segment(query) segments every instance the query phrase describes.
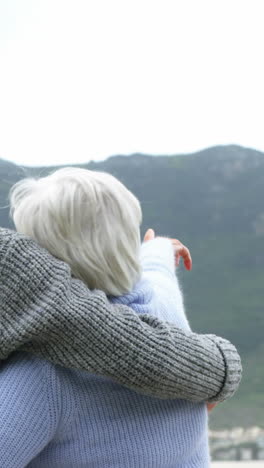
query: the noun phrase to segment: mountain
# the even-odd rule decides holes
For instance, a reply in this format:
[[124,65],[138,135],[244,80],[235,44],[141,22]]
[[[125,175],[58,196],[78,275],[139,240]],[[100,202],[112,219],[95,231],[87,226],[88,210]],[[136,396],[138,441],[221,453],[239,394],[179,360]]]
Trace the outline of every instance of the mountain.
[[[187,272],[180,268],[179,274],[185,297],[186,308],[193,330],[202,333],[214,333],[230,339],[238,348],[242,356],[244,372],[241,388],[233,399],[217,407],[211,417],[211,426],[215,428],[254,425],[264,426],[264,368],[263,364],[264,344],[264,153],[236,146],[217,146],[194,154],[170,156],[153,156],[137,155],[112,157],[103,162],[78,165],[81,167],[108,172],[119,178],[141,201],[144,218],[142,226],[142,233],[149,227],[155,228],[156,234],[180,238],[190,248],[193,258],[193,272]],[[0,226],[13,227],[8,219],[7,194],[13,183],[26,176],[44,175],[56,168],[22,168],[0,159]]]

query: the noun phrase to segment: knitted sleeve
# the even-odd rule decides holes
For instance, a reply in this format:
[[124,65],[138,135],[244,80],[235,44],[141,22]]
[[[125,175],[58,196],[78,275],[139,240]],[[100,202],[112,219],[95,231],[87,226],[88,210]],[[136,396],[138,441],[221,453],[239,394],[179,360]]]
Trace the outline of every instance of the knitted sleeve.
[[111,305],[104,294],[98,291],[90,291],[81,281],[72,278],[69,266],[63,262],[53,257],[32,240],[26,237],[5,229],[0,229],[0,295],[1,299],[0,318],[0,359],[5,359],[14,351],[18,349],[30,352],[66,367],[75,368],[110,377],[119,383],[139,392],[161,398],[182,398],[194,401],[221,401],[231,396],[238,387],[241,376],[241,362],[235,347],[228,341],[212,335],[198,335],[191,332],[185,332],[170,324],[146,315],[139,316],[125,306]]

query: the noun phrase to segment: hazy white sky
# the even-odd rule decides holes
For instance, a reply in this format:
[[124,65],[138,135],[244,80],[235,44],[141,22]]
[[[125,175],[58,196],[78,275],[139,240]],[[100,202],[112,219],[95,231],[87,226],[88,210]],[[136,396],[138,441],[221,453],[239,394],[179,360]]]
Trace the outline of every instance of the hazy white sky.
[[189,152],[213,145],[233,143],[264,150],[264,26],[264,0],[22,0],[0,0],[0,157],[25,165],[60,164],[102,159],[114,154],[125,154],[139,151],[156,154]]

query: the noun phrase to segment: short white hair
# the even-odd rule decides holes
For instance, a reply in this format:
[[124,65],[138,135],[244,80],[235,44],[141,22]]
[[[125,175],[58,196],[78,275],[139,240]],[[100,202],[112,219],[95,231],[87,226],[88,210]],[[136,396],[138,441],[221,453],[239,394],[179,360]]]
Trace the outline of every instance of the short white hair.
[[106,294],[116,296],[121,295],[132,290],[140,275],[141,271],[139,258],[140,248],[140,232],[139,228],[142,218],[141,208],[138,200],[123,184],[110,174],[78,168],[67,167],[58,170],[45,177],[39,178],[26,178],[16,183],[11,189],[9,194],[10,206],[10,215],[18,232],[33,238],[53,255],[69,264],[73,275],[86,283],[90,289],[102,289]]

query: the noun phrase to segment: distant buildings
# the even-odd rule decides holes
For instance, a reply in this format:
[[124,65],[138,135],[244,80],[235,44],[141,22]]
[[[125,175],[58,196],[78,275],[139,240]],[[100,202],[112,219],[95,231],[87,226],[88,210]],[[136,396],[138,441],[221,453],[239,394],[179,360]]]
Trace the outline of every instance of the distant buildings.
[[213,460],[264,460],[264,429],[257,427],[253,427],[246,429],[238,427],[231,430],[215,431],[209,431],[211,455]]

